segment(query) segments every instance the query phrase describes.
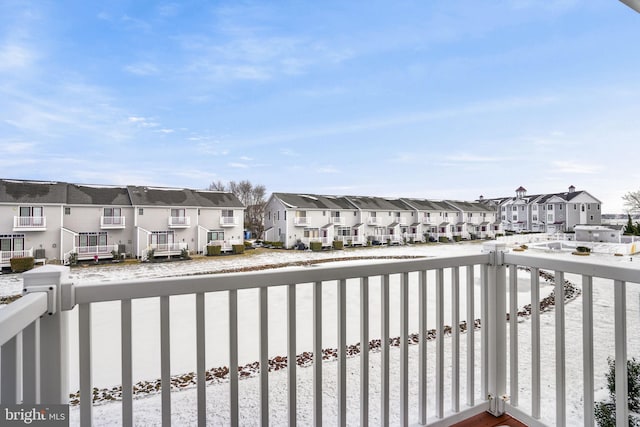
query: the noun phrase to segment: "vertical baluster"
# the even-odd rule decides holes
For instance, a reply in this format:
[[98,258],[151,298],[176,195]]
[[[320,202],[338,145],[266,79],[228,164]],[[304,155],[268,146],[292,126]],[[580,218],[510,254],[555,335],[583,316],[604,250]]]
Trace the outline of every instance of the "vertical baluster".
[[510,403],[514,406],[518,406],[518,359],[518,347],[517,314],[518,310],[517,265],[509,265],[509,319],[510,373]]
[[91,336],[91,304],[80,304],[78,317],[79,331],[79,358],[80,380],[80,421],[81,425],[92,425],[92,409],[93,405],[91,353],[92,349]]
[[452,390],[451,403],[453,412],[459,412],[460,408],[459,402],[460,398],[460,332],[459,328],[460,318],[459,309],[460,299],[459,295],[460,275],[459,267],[454,267],[452,270],[452,319],[451,323],[452,337],[452,385],[451,383]]
[[565,316],[564,299],[565,295],[564,288],[564,273],[556,270],[555,275],[555,313],[556,329],[555,333],[556,351],[556,426],[565,425],[566,419],[566,395],[565,372]]
[[419,278],[419,359],[418,364],[419,374],[419,422],[422,426],[427,424],[427,271],[419,271]]
[[133,397],[132,372],[132,304],[130,299],[121,301],[121,348],[122,370],[121,374],[122,388],[122,422],[124,427],[131,427],[133,424],[133,414],[132,401]]
[[206,422],[206,336],[205,307],[205,293],[197,293],[195,302],[196,306],[196,376],[197,398],[197,417],[199,426],[204,426]]
[[589,276],[583,276],[582,281],[583,317],[582,321],[583,325],[583,373],[584,395],[583,401],[584,403],[584,426],[594,426],[594,369],[593,327],[593,291],[592,293],[593,278]]
[[540,353],[540,292],[539,287],[540,281],[539,268],[531,268],[531,305],[532,311],[531,334],[532,358],[532,416],[536,419],[540,419],[540,401],[541,397],[540,390],[541,376]]
[[363,427],[368,427],[369,407],[369,277],[362,277],[360,284],[360,340],[361,344],[360,361],[360,425]]
[[161,344],[161,395],[162,417],[162,426],[171,426],[171,393],[170,370],[170,296],[160,296],[160,322]]
[[239,405],[238,350],[238,301],[237,290],[229,290],[229,370],[230,392],[230,424],[235,427],[239,425]]
[[268,287],[261,287],[259,293],[260,303],[259,307],[260,337],[260,348],[259,352],[260,372],[260,396],[261,426],[265,427],[269,425],[269,371],[268,346]]
[[343,279],[338,281],[337,303],[338,313],[337,331],[338,339],[338,415],[338,426],[346,426],[346,414],[347,410],[346,403],[347,392],[346,373],[346,289],[346,280]]
[[626,313],[626,282],[616,280],[614,283],[614,298],[615,302],[614,306],[615,316],[615,380],[616,402],[616,426],[624,426],[628,425],[629,410],[628,405],[628,385],[627,352],[627,336]]
[[466,297],[467,311],[466,315],[467,319],[467,376],[467,406],[474,406],[475,372],[475,301],[474,266],[467,266],[467,295]]
[[17,336],[14,336],[2,345],[0,349],[0,353],[1,357],[0,362],[0,378],[2,379],[1,383],[0,394],[1,404],[14,405],[18,403],[18,397],[17,393],[18,389],[17,368],[18,364],[17,355],[18,346],[17,341]]
[[408,293],[409,273],[401,273],[401,282],[400,297],[401,301],[400,318],[400,378],[401,382],[400,393],[400,424],[407,427],[409,418],[408,414],[409,410],[409,371],[408,366],[409,362],[408,351],[408,328],[409,318],[408,314],[409,308],[409,298]]
[[313,359],[313,407],[314,425],[317,427],[322,427],[322,369],[323,365],[322,342],[322,282],[315,282],[313,285],[313,350],[314,354]]
[[436,414],[437,418],[443,418],[444,414],[444,291],[443,287],[444,277],[444,270],[441,268],[436,270]]
[[22,336],[23,346],[23,404],[36,404],[40,403],[40,361],[39,357],[40,353],[39,344],[39,318],[24,329]]
[[382,426],[389,426],[389,337],[389,282],[390,278],[389,275],[383,275],[381,287],[381,422]]
[[297,365],[296,342],[296,289],[295,284],[287,285],[287,322],[288,326],[287,330],[288,344],[287,342],[288,364],[288,423],[289,427],[294,427],[296,424],[297,402],[297,388],[296,369]]
[[483,400],[488,400],[488,374],[489,368],[488,354],[489,340],[488,325],[489,320],[488,303],[489,305],[487,288],[488,284],[488,265],[482,263],[481,268],[481,395]]

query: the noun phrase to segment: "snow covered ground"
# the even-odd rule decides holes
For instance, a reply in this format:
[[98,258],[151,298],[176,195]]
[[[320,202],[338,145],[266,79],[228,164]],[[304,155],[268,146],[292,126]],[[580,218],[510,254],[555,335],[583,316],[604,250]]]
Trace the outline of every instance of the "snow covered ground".
[[[481,245],[473,244],[422,245],[316,253],[292,251],[273,251],[253,256],[218,258],[171,263],[80,267],[71,270],[72,280],[81,283],[170,276],[220,271],[226,269],[313,259],[358,256],[441,256],[478,253]],[[119,305],[115,303],[93,304],[93,340],[94,367],[93,378],[95,387],[109,387],[120,383]],[[159,301],[151,300],[134,301],[134,381],[159,379]],[[580,297],[566,306],[567,356],[567,412],[570,425],[582,425],[582,313],[582,301]],[[191,295],[171,298],[172,374],[195,371],[195,336],[194,299]],[[613,356],[613,284],[597,278],[594,282],[595,350],[595,366],[597,398],[602,395],[607,357]],[[207,368],[227,365],[227,323],[226,294],[207,295]],[[240,365],[257,360],[257,296],[255,291],[240,291]],[[542,314],[542,408],[553,408],[555,404],[554,312]],[[286,318],[283,310],[285,289],[270,289],[270,357],[286,354]],[[519,324],[519,364],[520,404],[526,412],[530,407],[530,320],[521,320]],[[297,293],[298,353],[311,350],[311,290],[309,285],[299,285]],[[270,376],[272,425],[280,425],[286,422],[286,372],[272,372]],[[209,421],[214,425],[228,424],[228,383],[219,383],[208,386]],[[257,377],[240,381],[242,425],[253,425],[259,410]],[[172,393],[175,425],[195,425],[195,389]],[[323,297],[324,309],[323,347],[335,347],[335,284],[325,283]],[[311,423],[311,369],[299,368],[298,373],[298,421],[304,425]],[[160,396],[134,398],[134,412],[137,425],[160,425]],[[337,414],[335,395],[336,362],[324,362],[325,425],[335,425]],[[359,357],[353,357],[348,361],[349,424],[358,424]],[[583,258],[564,253],[530,252],[538,255],[584,262],[599,262],[638,268],[640,282],[640,259],[595,255]],[[359,301],[358,286],[348,286],[348,344],[359,342]],[[121,404],[117,402],[94,406],[94,420],[99,425],[120,425]],[[372,382],[370,403],[372,423],[379,417],[379,353],[372,353],[370,365]],[[392,349],[391,405],[393,425],[398,423],[399,386],[398,365],[399,350]],[[70,391],[77,391],[77,309],[71,315],[71,366]],[[629,325],[636,323],[640,315],[640,285],[629,283],[627,305]],[[371,338],[379,337],[377,315],[379,283],[374,279],[371,283]],[[0,295],[18,293],[22,287],[20,275],[0,275]],[[391,336],[397,336],[399,330],[398,293],[394,292],[396,281],[391,282]],[[528,273],[519,273],[518,303],[520,307],[530,303]],[[630,326],[628,332],[629,357],[640,355],[640,337],[637,329]],[[410,306],[410,332],[417,332],[417,305]],[[410,346],[410,372],[417,372],[417,346]],[[414,406],[417,399],[417,377],[412,375],[410,406]],[[434,343],[430,343],[428,364],[431,374],[435,364]],[[554,410],[544,410],[543,422],[554,425]],[[553,288],[541,281],[541,297],[546,296]],[[78,409],[71,408],[72,425],[78,424]],[[461,369],[464,379],[465,340],[463,336]],[[476,335],[476,363],[480,361],[480,340]],[[434,375],[430,375],[430,399],[433,399]],[[433,327],[435,310],[430,309],[429,328]],[[580,286],[580,278],[567,275],[567,279]],[[417,423],[417,413],[411,413],[411,423]],[[479,378],[477,378],[475,395],[479,396]],[[412,283],[410,291],[417,294],[417,287]],[[479,283],[479,274],[476,274],[476,287]]]

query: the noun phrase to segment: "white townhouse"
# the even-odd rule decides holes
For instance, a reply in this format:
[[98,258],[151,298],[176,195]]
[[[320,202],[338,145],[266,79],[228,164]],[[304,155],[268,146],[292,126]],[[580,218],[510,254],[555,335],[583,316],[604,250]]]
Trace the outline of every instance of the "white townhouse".
[[456,210],[456,222],[453,234],[455,236],[460,236],[462,239],[489,238],[495,237],[496,233],[500,232],[500,224],[496,219],[496,211],[492,208],[484,204],[477,202],[472,202],[445,200],[444,203],[452,207]]
[[334,240],[339,240],[356,245],[366,244],[359,220],[357,208],[344,196],[333,196],[287,193],[273,193],[265,205],[265,240],[282,242],[285,247],[289,248],[303,242],[307,247],[312,242],[322,242],[323,248],[332,246]]
[[61,230],[63,226],[63,216],[67,193],[66,183],[46,182],[0,179],[0,267],[8,267],[10,259],[14,257],[34,256],[39,259],[48,258],[58,259],[62,257],[61,236]]
[[596,225],[601,223],[601,202],[586,191],[576,191],[575,186],[570,186],[567,192],[548,194],[527,195],[527,190],[521,186],[516,191],[516,196],[489,199],[479,198],[480,202],[495,209],[504,230],[515,232],[541,232],[552,233],[568,231],[573,231],[576,225]]
[[402,244],[408,236],[412,226],[415,228],[417,220],[416,210],[401,199],[386,198],[380,197],[354,196],[347,196],[348,200],[352,202],[358,210],[359,223],[367,240],[375,244]]
[[179,255],[183,249],[193,253],[203,251],[208,243],[219,244],[226,250],[231,250],[231,244],[243,242],[244,226],[244,205],[231,193],[160,187],[84,185],[66,183],[0,179],[0,267],[8,267],[10,257],[33,256],[37,259],[57,260],[67,263],[75,256],[78,260],[111,258],[116,254],[128,254],[145,259],[152,249],[155,256]]
[[410,227],[409,237],[414,239],[414,241],[427,241],[431,238],[438,240],[438,230],[439,226],[443,221],[443,216],[442,214],[445,210],[442,205],[436,202],[425,199],[409,198],[402,198],[404,202],[416,211],[415,221]]

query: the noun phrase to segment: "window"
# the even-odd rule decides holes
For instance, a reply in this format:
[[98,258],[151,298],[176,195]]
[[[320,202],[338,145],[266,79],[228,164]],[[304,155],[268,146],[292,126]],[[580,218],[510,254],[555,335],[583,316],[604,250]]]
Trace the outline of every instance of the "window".
[[81,232],[78,237],[77,244],[77,249],[79,254],[86,253],[95,253],[97,247],[107,245],[107,232]]
[[597,210],[600,210],[600,204],[597,204]]
[[552,222],[553,220],[553,216],[552,214],[548,214],[547,218],[548,222]]
[[588,204],[587,207],[588,210],[591,210],[591,204]]
[[559,205],[559,210],[562,210],[563,209],[563,205]]
[[549,211],[553,210],[553,206],[552,204],[548,204],[547,206],[547,210],[551,210]]
[[150,240],[150,244],[155,245],[168,245],[174,243],[174,235],[173,231],[153,231],[151,235],[149,236]]
[[351,228],[349,227],[339,227],[338,230],[338,236],[350,236],[351,234]]
[[592,214],[590,217],[590,220],[593,220],[594,218]]
[[306,218],[306,211],[295,211],[295,217],[298,218]]
[[142,215],[144,214],[144,210],[143,208],[139,208],[138,211],[138,215]]
[[3,235],[0,235],[0,251],[20,251],[24,250],[24,234],[7,234]]
[[71,208],[69,207],[65,207],[64,210],[64,214],[66,215],[70,215],[71,213]]
[[446,211],[444,214],[445,217],[448,217],[448,213]]
[[533,211],[537,211],[538,210],[538,206],[534,204],[532,208]]
[[577,204],[573,204],[574,211],[575,210],[577,209]]
[[534,221],[537,221],[538,219],[538,217],[535,213],[532,217],[533,222]]
[[371,218],[376,218],[376,214],[378,213],[375,212],[371,212],[370,215]]
[[506,207],[504,206],[500,209],[502,209],[502,211],[506,211]]
[[211,242],[216,241],[223,241],[224,239],[224,231],[222,230],[213,230],[207,232],[207,241]]
[[506,216],[504,215],[502,215],[501,218],[503,221],[506,220]]
[[115,225],[121,225],[122,221],[121,208],[103,208],[104,224]]
[[521,211],[524,211],[525,209],[525,207],[523,206],[521,206]]
[[581,212],[585,212],[585,205],[583,205],[585,204],[581,205]]
[[468,218],[472,218],[473,214],[472,213],[468,213]]
[[515,211],[513,212],[517,211],[517,206],[513,206],[512,209],[512,211]]

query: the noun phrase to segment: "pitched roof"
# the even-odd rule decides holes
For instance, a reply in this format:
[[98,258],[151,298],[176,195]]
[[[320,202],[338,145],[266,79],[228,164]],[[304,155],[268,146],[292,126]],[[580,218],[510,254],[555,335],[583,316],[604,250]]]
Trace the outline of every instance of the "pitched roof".
[[187,189],[154,187],[136,186],[127,186],[131,201],[134,206],[198,206],[198,201],[191,190]]
[[0,203],[18,203],[22,204],[39,203],[45,203],[64,204],[67,200],[67,183],[19,180],[14,180],[0,179]]
[[349,209],[353,210],[357,208],[344,196],[331,196],[307,194],[283,193],[273,193],[273,196],[277,198],[287,205],[292,208],[309,209],[321,209],[332,210]]
[[82,205],[131,205],[131,201],[126,187],[92,186],[87,185],[67,184],[67,203],[73,205],[77,204]]
[[215,191],[193,190],[192,192],[198,202],[198,206],[205,207],[212,207],[221,208],[225,207],[230,208],[244,208],[244,206],[240,200],[232,193]]

